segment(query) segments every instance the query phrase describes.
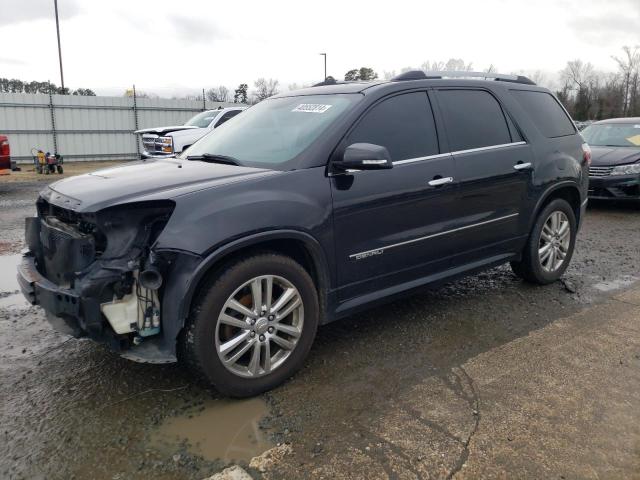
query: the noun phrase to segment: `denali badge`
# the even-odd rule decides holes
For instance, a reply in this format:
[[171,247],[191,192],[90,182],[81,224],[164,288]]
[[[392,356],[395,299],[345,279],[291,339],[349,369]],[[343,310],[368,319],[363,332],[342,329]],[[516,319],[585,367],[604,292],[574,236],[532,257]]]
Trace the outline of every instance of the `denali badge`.
[[355,260],[359,260],[370,257],[376,255],[381,255],[384,253],[383,249],[377,249],[379,250],[374,250],[357,254],[353,257]]

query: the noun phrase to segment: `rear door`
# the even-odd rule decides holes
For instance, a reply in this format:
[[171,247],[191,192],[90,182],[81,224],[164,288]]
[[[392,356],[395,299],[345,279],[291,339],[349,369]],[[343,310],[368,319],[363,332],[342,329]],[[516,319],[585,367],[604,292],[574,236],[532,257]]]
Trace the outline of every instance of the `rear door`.
[[458,195],[454,213],[459,231],[450,238],[458,253],[453,260],[454,267],[508,252],[519,246],[525,219],[520,214],[527,204],[532,177],[533,159],[531,148],[525,141],[495,96],[487,90],[446,88],[437,90],[437,101],[446,132],[449,145],[456,163]]
[[394,166],[391,170],[361,171],[333,176],[331,180],[334,211],[334,230],[337,270],[340,286],[339,298],[343,301],[358,296],[398,285],[447,269],[452,251],[444,232],[449,229],[455,202],[454,164],[449,153],[441,154],[430,100],[425,90],[387,97],[370,108],[356,124],[337,149],[336,158],[350,144],[363,142],[384,146],[389,150]]

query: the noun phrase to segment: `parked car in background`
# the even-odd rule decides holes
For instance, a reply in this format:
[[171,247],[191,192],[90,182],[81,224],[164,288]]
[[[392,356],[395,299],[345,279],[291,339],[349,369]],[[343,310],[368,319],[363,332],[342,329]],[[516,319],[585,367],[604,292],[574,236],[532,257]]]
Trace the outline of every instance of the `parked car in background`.
[[138,130],[134,133],[141,134],[143,147],[143,158],[165,158],[182,152],[212,130],[220,126],[246,109],[248,107],[231,107],[205,111],[196,115],[181,126],[156,127]]
[[595,199],[640,200],[640,118],[620,118],[600,121],[585,128],[581,133],[583,137],[591,147],[592,153],[592,162],[589,172],[589,197]]
[[547,284],[558,280],[568,267],[587,202],[589,150],[569,116],[552,93],[523,77],[490,74],[495,80],[448,79],[416,70],[387,81],[325,85],[279,94],[261,102],[218,131],[209,134],[176,158],[109,169],[60,181],[43,190],[37,202],[37,216],[26,219],[26,249],[19,270],[19,282],[26,299],[43,307],[55,328],[108,344],[130,359],[159,363],[180,360],[221,391],[232,396],[252,396],[282,383],[302,366],[319,326],[427,286],[433,286],[508,262],[515,274],[532,283]]
[[582,131],[583,130],[587,127],[593,123],[593,121],[592,120],[588,120],[586,121],[575,121],[575,124],[578,129],[578,130]]
[[0,175],[4,175],[9,174],[12,169],[12,165],[10,157],[10,147],[8,139],[5,135],[0,135]]

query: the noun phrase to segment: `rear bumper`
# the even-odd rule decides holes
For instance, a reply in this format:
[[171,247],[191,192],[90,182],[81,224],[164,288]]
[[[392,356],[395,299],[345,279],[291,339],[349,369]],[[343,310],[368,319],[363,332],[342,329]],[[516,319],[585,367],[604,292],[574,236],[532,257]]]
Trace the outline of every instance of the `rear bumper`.
[[640,200],[640,175],[635,174],[631,175],[617,175],[602,177],[589,177],[589,190],[588,194],[589,198],[596,199],[623,200]]

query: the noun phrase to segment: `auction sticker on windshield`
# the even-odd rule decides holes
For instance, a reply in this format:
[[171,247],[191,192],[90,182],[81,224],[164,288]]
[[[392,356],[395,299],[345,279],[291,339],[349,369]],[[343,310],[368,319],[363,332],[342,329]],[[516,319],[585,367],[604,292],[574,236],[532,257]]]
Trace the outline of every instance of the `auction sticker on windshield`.
[[300,104],[293,109],[292,112],[318,113],[323,113],[327,111],[332,105],[317,104]]

